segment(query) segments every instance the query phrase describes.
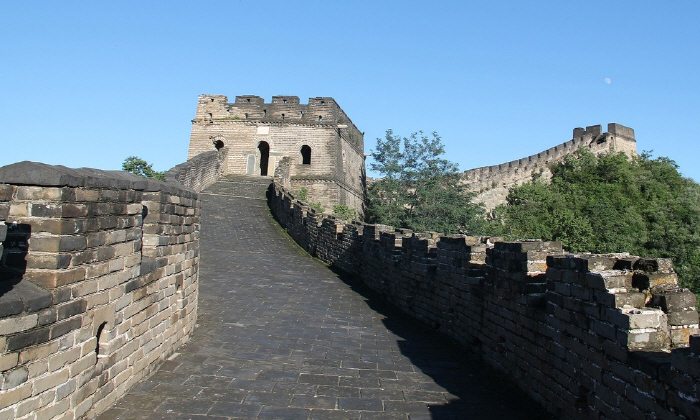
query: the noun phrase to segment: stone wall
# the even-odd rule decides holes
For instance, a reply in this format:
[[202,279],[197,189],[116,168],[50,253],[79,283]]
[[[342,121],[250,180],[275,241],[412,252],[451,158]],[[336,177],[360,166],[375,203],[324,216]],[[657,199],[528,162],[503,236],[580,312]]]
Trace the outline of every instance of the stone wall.
[[580,419],[700,418],[700,341],[695,296],[686,289],[679,288],[669,260],[640,258],[624,254],[596,255],[572,255],[564,252],[560,243],[536,241],[503,242],[498,239],[419,233],[379,225],[345,224],[332,218],[323,218],[276,186],[269,201],[273,213],[293,238],[313,255],[359,278],[404,312],[479,353],[484,361],[509,375],[524,391],[558,417]]
[[222,149],[205,152],[195,156],[187,161],[176,166],[169,170],[165,175],[165,182],[171,182],[178,183],[195,191],[200,192],[215,182],[226,171],[226,163],[228,152],[227,147]]
[[505,201],[509,188],[530,181],[534,174],[540,174],[545,179],[551,178],[550,165],[561,160],[565,157],[581,148],[587,149],[595,154],[607,152],[622,152],[635,157],[637,153],[634,129],[610,122],[608,126],[608,132],[603,133],[601,125],[573,129],[573,139],[544,151],[521,159],[501,164],[468,170],[463,173],[464,182],[468,190],[477,194],[475,201],[483,203],[489,211]]
[[0,419],[70,419],[94,416],[104,410],[138,381],[150,373],[188,339],[197,319],[199,201],[196,193],[181,186],[143,179],[120,171],[78,170],[29,162],[23,162],[0,168],[0,239],[4,241],[0,277]]

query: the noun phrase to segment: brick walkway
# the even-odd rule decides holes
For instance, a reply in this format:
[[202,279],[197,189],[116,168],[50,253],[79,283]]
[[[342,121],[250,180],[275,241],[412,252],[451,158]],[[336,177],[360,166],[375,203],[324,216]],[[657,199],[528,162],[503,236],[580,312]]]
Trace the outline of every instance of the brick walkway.
[[[99,419],[219,419],[242,418],[327,419],[532,419],[545,418],[542,411],[513,387],[499,383],[498,375],[461,350],[428,333],[381,304],[373,295],[351,281],[341,279],[324,265],[308,256],[286,238],[271,217],[264,201],[225,195],[226,185],[221,183],[203,195],[202,253],[200,279],[199,322],[191,341],[163,364],[159,371],[136,386]],[[251,194],[236,192],[237,196]]]

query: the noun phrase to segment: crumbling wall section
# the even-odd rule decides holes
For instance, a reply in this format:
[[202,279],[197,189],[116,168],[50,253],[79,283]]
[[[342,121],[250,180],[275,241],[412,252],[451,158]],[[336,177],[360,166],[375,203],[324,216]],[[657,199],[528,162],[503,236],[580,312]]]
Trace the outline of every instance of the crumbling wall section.
[[675,418],[690,419],[700,417],[700,339],[694,294],[679,287],[669,260],[641,258],[624,254],[596,255],[574,255],[564,252],[560,243],[534,240],[505,242],[500,238],[445,236],[435,233],[417,233],[384,225],[347,224],[333,218],[324,218],[275,185],[269,200],[273,213],[294,239],[313,255],[357,277],[406,314],[462,343],[479,354],[485,362],[506,373],[530,396],[559,418]]
[[196,322],[198,271],[199,200],[195,192],[186,188],[141,178],[119,171],[78,170],[29,162],[0,167],[0,226],[9,227],[10,240],[5,236],[0,288],[0,418],[90,418],[102,412],[139,380],[154,371],[158,365],[188,340]]

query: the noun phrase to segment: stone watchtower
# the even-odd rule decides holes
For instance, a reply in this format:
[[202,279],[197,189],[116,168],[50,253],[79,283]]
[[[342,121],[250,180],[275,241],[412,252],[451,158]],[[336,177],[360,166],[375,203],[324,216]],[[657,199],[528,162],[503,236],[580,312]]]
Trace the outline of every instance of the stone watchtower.
[[339,106],[333,98],[325,97],[310,98],[307,104],[301,104],[297,96],[274,96],[271,103],[264,103],[263,98],[256,96],[237,96],[234,103],[228,103],[227,97],[222,95],[200,95],[195,118],[193,122],[188,155],[188,160],[201,153],[222,148],[228,149],[223,173],[256,176],[274,176],[289,190],[296,192],[305,187],[308,192],[308,201],[321,203],[328,211],[338,204],[345,205],[363,214],[365,184],[364,147],[363,135]]

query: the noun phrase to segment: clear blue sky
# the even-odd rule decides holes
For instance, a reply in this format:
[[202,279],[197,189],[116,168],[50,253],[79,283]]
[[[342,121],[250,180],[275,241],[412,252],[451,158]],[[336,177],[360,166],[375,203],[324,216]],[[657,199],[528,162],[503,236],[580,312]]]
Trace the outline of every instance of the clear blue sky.
[[533,154],[570,139],[573,127],[615,122],[635,128],[639,150],[653,150],[655,156],[669,156],[679,164],[684,175],[700,180],[697,125],[700,121],[700,2],[679,0],[633,1],[268,1],[232,0],[224,1],[7,1],[0,5],[0,166],[25,159],[68,166],[119,169],[125,157],[136,154],[163,171],[185,160],[198,94],[259,95],[270,101],[273,95],[297,95],[304,104],[309,97],[333,96],[364,134],[367,154],[388,128],[403,136],[419,130],[441,134],[449,157],[464,170],[508,161]]

